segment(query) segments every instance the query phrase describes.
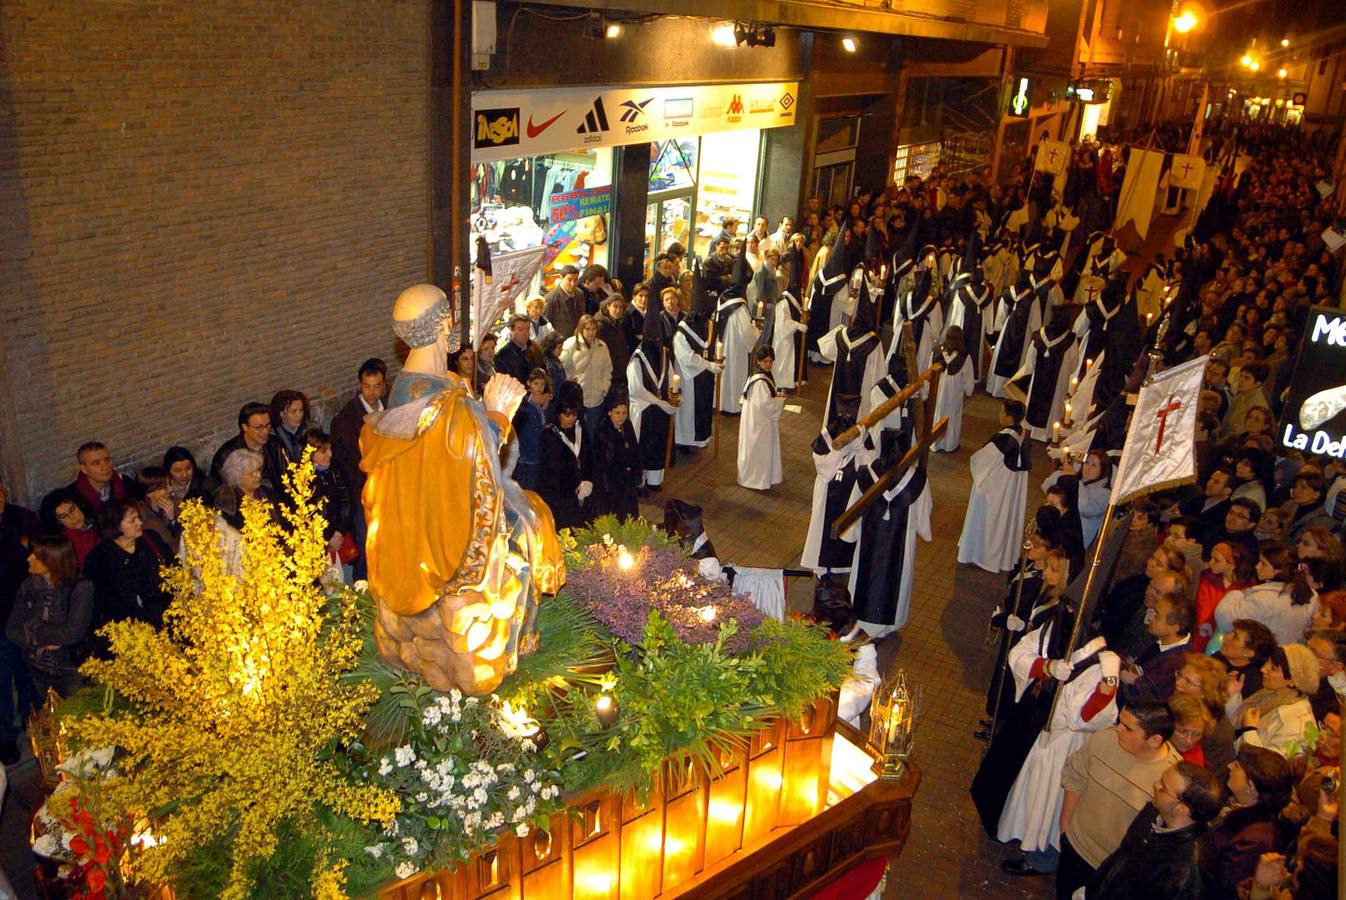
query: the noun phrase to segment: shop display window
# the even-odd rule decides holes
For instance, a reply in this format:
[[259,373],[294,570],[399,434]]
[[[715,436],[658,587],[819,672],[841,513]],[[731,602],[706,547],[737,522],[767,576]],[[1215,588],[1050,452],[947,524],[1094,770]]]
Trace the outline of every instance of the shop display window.
[[941,145],[938,141],[926,143],[905,145],[897,148],[895,156],[893,182],[900,185],[907,176],[927,178],[940,161]]
[[[474,163],[471,187],[471,251],[474,263],[477,237],[484,236],[493,255],[545,246],[543,264],[535,282],[526,293],[541,293],[550,288],[562,267],[572,264],[582,269],[591,263],[608,264],[608,225],[612,203],[613,150],[609,147],[542,156]],[[596,214],[578,215],[585,210],[598,210]]]
[[647,279],[652,273],[654,258],[673,242],[679,243],[690,252],[705,257],[728,218],[738,220],[737,234],[744,235],[750,225],[756,201],[761,129],[751,129],[710,134],[701,137],[656,142],[651,145],[649,200],[646,211],[644,272]]

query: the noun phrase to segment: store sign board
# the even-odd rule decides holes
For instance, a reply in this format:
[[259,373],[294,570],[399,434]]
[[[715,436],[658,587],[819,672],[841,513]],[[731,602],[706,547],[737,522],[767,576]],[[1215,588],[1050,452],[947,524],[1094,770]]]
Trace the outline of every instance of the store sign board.
[[520,112],[518,107],[510,108],[489,108],[475,110],[473,144],[476,149],[517,146],[520,138],[519,119]]
[[1346,313],[1334,307],[1315,306],[1310,311],[1277,435],[1283,447],[1301,451],[1306,454],[1324,455],[1337,459],[1346,459]]
[[551,223],[557,223],[610,213],[612,204],[612,191],[610,185],[592,188],[551,194],[549,219]]
[[649,142],[693,134],[794,125],[798,100],[798,82],[772,82],[650,88],[568,88],[510,91],[480,91],[473,96],[474,120],[473,161],[482,161],[559,153],[575,150]]

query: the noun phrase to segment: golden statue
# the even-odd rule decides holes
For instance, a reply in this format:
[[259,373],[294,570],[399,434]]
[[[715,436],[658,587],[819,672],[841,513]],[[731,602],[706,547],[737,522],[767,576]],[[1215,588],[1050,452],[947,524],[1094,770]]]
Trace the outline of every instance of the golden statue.
[[362,470],[368,475],[362,496],[368,527],[366,546],[369,588],[376,602],[375,633],[380,654],[391,664],[418,673],[436,690],[481,694],[493,691],[516,666],[518,655],[536,648],[536,610],[541,594],[554,594],[565,579],[562,557],[551,512],[537,495],[522,489],[502,473],[500,451],[509,441],[512,416],[526,390],[512,377],[498,373],[485,384],[482,401],[476,400],[467,381],[447,370],[449,303],[442,289],[424,284],[408,288],[397,298],[393,311],[394,332],[411,348],[402,372],[395,379],[386,409],[368,414],[361,434]]

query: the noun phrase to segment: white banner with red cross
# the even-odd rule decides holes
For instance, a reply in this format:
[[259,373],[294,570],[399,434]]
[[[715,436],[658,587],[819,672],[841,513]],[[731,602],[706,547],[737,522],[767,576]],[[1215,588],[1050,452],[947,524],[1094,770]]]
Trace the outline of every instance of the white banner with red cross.
[[544,246],[522,250],[493,254],[491,258],[493,276],[488,280],[484,280],[482,270],[474,268],[472,275],[472,329],[470,337],[474,348],[480,338],[495,322],[503,314],[511,310],[517,297],[528,288],[543,261]]
[[1208,360],[1202,357],[1159,373],[1142,386],[1132,415],[1117,474],[1112,487],[1112,503],[1123,504],[1138,496],[1195,481],[1195,436],[1199,397]]

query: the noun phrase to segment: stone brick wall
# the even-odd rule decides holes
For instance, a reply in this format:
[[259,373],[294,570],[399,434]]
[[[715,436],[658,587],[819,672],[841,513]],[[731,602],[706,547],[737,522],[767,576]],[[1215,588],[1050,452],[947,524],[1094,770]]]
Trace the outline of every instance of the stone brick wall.
[[35,503],[43,491],[73,478],[75,446],[91,438],[108,444],[119,467],[137,469],[175,442],[208,452],[234,431],[238,406],[283,388],[304,389],[328,415],[354,388],[356,366],[367,356],[395,357],[388,312],[397,291],[426,277],[426,4],[421,0],[75,2],[71,0],[6,0],[0,7],[0,367],[1,464],[19,493]]

